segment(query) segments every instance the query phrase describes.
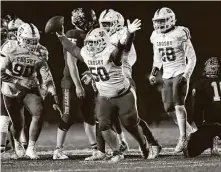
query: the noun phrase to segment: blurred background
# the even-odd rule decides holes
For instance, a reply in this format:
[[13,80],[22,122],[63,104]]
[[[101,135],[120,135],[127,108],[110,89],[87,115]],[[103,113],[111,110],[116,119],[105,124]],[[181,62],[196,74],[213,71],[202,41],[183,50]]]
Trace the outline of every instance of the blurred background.
[[[204,63],[210,56],[221,56],[221,2],[201,2],[197,1],[193,2],[172,2],[136,1],[127,2],[125,1],[76,1],[21,1],[3,1],[1,4],[1,16],[4,16],[8,14],[17,16],[26,22],[30,22],[36,25],[41,32],[42,30],[40,43],[48,48],[50,56],[49,57],[49,63],[55,82],[60,100],[62,100],[60,82],[63,75],[64,59],[63,61],[62,47],[59,41],[55,35],[45,35],[43,30],[48,19],[56,15],[61,15],[65,17],[65,29],[66,31],[73,28],[71,21],[71,12],[74,8],[85,7],[94,9],[98,17],[101,12],[105,9],[113,9],[121,13],[125,19],[130,19],[131,21],[137,18],[142,19],[142,29],[137,32],[135,41],[134,42],[138,59],[133,68],[133,77],[137,85],[138,107],[140,116],[150,124],[160,124],[161,121],[168,120],[168,116],[164,113],[163,105],[161,99],[160,90],[155,87],[149,85],[148,77],[152,67],[153,59],[152,45],[149,40],[151,34],[153,30],[152,22],[152,18],[155,12],[158,8],[167,7],[171,8],[176,15],[177,21],[177,25],[180,25],[188,27],[191,33],[193,45],[195,49],[197,57],[197,64],[195,69],[191,78],[189,95],[187,98],[186,104],[190,121],[191,119],[191,99],[190,95],[191,91],[191,87],[194,82],[201,77]],[[50,96],[45,102],[45,120],[51,123],[57,123],[60,117],[58,113],[53,111]],[[82,122],[81,115],[79,109],[74,109],[75,122]]]

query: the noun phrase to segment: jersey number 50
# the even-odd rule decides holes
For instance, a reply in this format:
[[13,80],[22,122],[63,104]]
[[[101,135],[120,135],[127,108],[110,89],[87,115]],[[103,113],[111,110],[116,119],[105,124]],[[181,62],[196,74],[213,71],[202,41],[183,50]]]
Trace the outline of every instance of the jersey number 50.
[[107,81],[111,78],[110,77],[106,69],[104,69],[106,68],[102,66],[100,67],[95,68],[97,67],[90,67],[91,72],[95,77],[96,75],[96,77],[95,81],[98,82],[101,80],[102,81]]
[[168,62],[172,61],[175,61],[176,59],[174,48],[170,47],[165,47],[167,48],[159,48],[159,52],[162,56],[162,61],[165,62],[170,61]]

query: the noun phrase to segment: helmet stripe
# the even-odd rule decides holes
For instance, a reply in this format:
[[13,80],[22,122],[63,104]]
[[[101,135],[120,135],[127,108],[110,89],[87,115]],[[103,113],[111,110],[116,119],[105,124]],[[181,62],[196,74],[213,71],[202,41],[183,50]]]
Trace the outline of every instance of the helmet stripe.
[[33,36],[34,34],[35,36],[35,32],[33,24],[29,23],[28,23],[31,28]]

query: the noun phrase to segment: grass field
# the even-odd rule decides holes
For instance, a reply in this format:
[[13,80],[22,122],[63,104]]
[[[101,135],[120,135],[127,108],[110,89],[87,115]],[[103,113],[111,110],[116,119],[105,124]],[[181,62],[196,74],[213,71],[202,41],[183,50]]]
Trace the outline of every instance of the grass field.
[[138,148],[138,145],[128,133],[125,134],[131,150],[125,154],[125,159],[118,163],[113,164],[106,161],[86,162],[85,163],[84,158],[91,154],[91,150],[89,148],[89,143],[83,129],[83,125],[79,124],[72,126],[68,134],[65,146],[66,152],[70,158],[69,160],[52,160],[53,150],[56,144],[56,125],[45,124],[37,145],[37,150],[41,156],[40,160],[19,159],[19,160],[14,159],[12,153],[5,153],[1,155],[1,172],[38,172],[42,171],[47,172],[60,171],[58,172],[87,171],[93,171],[105,172],[109,171],[114,172],[119,172],[123,171],[132,172],[147,172],[145,171],[156,172],[160,171],[167,172],[221,172],[221,157],[210,157],[209,151],[205,151],[204,154],[196,158],[184,158],[182,154],[173,155],[173,148],[177,141],[176,139],[179,133],[175,125],[165,124],[165,123],[157,127],[155,126],[150,126],[155,136],[162,145],[163,149],[159,157],[154,160],[145,160],[141,158]]

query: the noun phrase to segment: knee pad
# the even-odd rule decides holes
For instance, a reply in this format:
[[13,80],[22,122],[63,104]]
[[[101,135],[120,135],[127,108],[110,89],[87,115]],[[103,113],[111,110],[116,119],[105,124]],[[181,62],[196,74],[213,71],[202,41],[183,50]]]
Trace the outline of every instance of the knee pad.
[[170,112],[176,111],[175,110],[173,103],[165,103],[164,101],[164,108],[167,113]]
[[10,118],[7,116],[0,116],[0,131],[2,132],[6,132],[7,134],[8,130],[8,127],[10,122]]

